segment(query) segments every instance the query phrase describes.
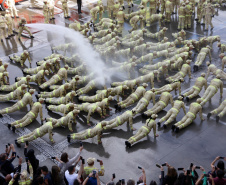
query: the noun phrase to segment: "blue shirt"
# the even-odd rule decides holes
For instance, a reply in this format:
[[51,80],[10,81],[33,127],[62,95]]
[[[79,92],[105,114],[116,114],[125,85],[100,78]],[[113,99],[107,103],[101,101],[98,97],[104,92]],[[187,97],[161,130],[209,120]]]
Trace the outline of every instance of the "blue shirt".
[[47,178],[48,182],[48,185],[53,185],[51,177],[51,173],[50,172],[45,176],[44,177],[44,182]]
[[87,185],[97,185],[97,179],[93,177],[90,177],[87,183]]

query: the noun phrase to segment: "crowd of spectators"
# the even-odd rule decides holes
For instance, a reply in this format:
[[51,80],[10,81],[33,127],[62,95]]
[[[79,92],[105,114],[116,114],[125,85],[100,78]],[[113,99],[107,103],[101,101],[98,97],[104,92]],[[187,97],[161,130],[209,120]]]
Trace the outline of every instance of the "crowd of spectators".
[[[0,154],[0,185],[76,185],[100,185],[101,183],[99,176],[104,176],[105,170],[102,161],[92,158],[84,159],[81,155],[83,148],[81,144],[79,151],[74,157],[70,159],[67,153],[62,153],[61,157],[51,157],[59,163],[51,167],[43,166],[39,166],[39,161],[36,157],[33,149],[28,149],[28,145],[25,145],[24,152],[24,156],[25,160],[17,155],[13,144],[6,145],[5,153]],[[167,162],[161,165],[157,164],[156,165],[160,170],[161,175],[159,177],[159,181],[151,181],[150,185],[204,185],[226,185],[225,170],[225,165],[224,163],[225,157],[216,157],[210,165],[211,169],[207,171],[201,166],[197,166],[191,162],[189,169],[181,168],[175,169],[175,168],[167,163]],[[142,185],[146,185],[146,176],[145,169],[138,167],[143,173],[137,182],[133,179],[128,179],[127,181],[124,179],[116,180],[116,174],[113,174],[111,181],[106,184],[109,185],[133,185],[137,184]],[[18,157],[18,164],[16,167],[11,163]],[[27,169],[22,170],[21,168],[23,161],[27,165]],[[98,168],[94,166],[95,161],[99,162],[100,167]],[[165,168],[167,168],[167,173],[165,176]]]

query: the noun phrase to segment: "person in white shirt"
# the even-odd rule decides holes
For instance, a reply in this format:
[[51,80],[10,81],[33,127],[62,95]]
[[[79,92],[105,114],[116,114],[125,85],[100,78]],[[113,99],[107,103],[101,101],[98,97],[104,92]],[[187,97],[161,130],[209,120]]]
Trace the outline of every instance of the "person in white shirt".
[[[84,168],[84,164],[81,164],[80,168],[77,174],[76,172],[75,165],[71,166],[69,166],[67,171],[65,173],[65,177],[68,183],[68,185],[74,185],[74,181],[77,179],[80,180],[82,172],[83,172]],[[81,159],[80,157],[79,160],[77,162]]]

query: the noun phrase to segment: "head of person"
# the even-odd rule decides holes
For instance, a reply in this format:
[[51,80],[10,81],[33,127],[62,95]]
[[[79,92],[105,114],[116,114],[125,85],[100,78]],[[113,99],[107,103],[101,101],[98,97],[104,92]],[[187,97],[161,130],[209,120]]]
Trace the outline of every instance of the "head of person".
[[177,172],[175,168],[171,166],[169,167],[168,168],[167,176],[172,177],[177,177]]
[[71,174],[75,173],[75,166],[71,165],[73,166],[69,166],[68,169],[69,174]]
[[53,179],[54,184],[57,184],[59,179],[60,168],[58,166],[54,165],[54,167],[53,165],[51,171],[52,177],[52,181]]
[[26,180],[28,176],[28,172],[25,170],[21,173],[20,178],[22,180]]
[[165,32],[169,29],[165,27],[163,29],[164,33]]
[[208,60],[206,63],[207,67],[208,66],[211,64]]
[[71,112],[75,115],[76,115],[80,113],[80,110],[75,109]]
[[148,85],[147,83],[143,83],[142,85],[145,89],[146,87],[147,89]]
[[94,164],[95,158],[88,158],[87,161],[88,166],[93,166]]
[[0,161],[4,161],[7,160],[8,157],[7,157],[6,153],[2,153],[1,155],[0,153]]
[[8,63],[4,63],[3,65],[6,70],[8,67]]
[[123,85],[122,88],[124,90],[128,89],[130,88],[126,85]]
[[67,163],[69,161],[68,156],[69,155],[65,152],[63,153],[62,154],[60,160],[64,162],[65,163]]
[[44,0],[43,3],[46,4],[47,4],[47,0]]
[[148,30],[144,28],[142,29],[143,33],[146,33],[147,31]]
[[27,81],[30,81],[31,80],[31,76],[29,75],[27,75],[26,78]]
[[29,52],[26,50],[24,50],[24,54],[29,55]]
[[224,52],[223,54],[222,52],[219,56],[221,59],[225,56]]
[[30,89],[29,92],[31,95],[34,94],[35,90],[34,89]]
[[221,79],[221,75],[219,74],[217,74],[216,77],[217,79]]
[[67,70],[70,68],[68,67],[70,66],[66,65],[63,67]]
[[133,179],[129,179],[127,182],[127,185],[135,185],[135,181]]
[[178,100],[182,101],[183,100],[183,96],[179,96],[178,99]]
[[220,170],[217,171],[217,177],[221,179],[224,177],[224,171],[220,169]]
[[44,102],[44,98],[39,98],[38,102],[39,100],[39,103],[43,104]]
[[153,181],[153,179],[150,183],[150,185],[157,185],[156,181]]
[[200,104],[202,101],[202,100],[203,99],[199,98],[195,101]]
[[44,176],[48,174],[48,170],[47,166],[43,166],[42,168],[41,166],[41,172]]
[[221,42],[218,42],[217,46],[220,47],[221,47]]
[[159,72],[157,71],[159,70],[154,70],[153,72],[154,76],[157,76]]
[[68,89],[69,87],[69,83],[65,83],[64,85],[64,89]]
[[217,168],[224,171],[225,169],[225,165],[223,161],[221,160],[219,160],[217,164]]
[[10,181],[12,178],[13,177],[9,174],[5,176],[5,180],[6,182],[10,182]]
[[157,114],[152,114],[151,117],[154,121],[158,116]]
[[153,53],[153,56],[157,56],[157,52],[155,50]]
[[204,79],[206,75],[205,74],[205,73],[201,73],[201,77],[204,77]]
[[26,19],[25,18],[21,18],[21,22],[26,23]]
[[74,104],[73,103],[69,103],[69,109],[72,110],[74,109]]

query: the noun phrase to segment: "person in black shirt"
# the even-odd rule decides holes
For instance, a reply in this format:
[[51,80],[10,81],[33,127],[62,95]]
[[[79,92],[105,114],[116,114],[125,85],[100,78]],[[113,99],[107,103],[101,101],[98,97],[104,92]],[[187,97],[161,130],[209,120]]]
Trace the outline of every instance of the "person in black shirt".
[[82,0],[77,0],[78,10],[78,14],[82,14],[81,10]]

